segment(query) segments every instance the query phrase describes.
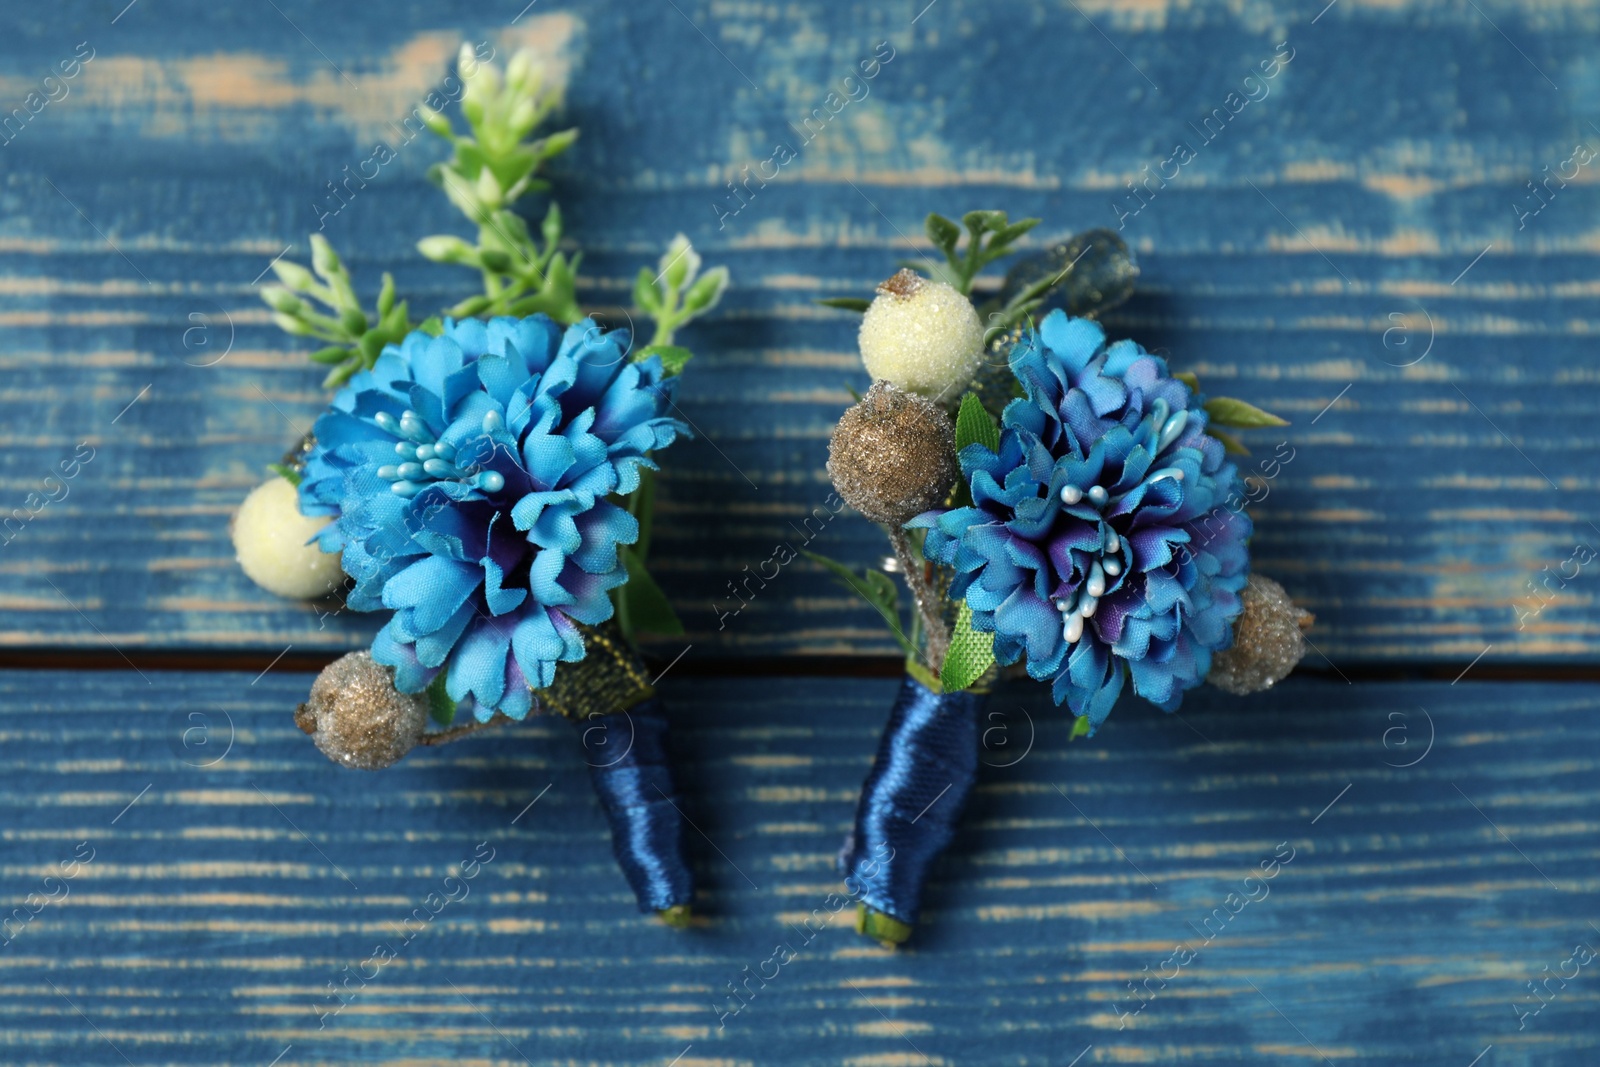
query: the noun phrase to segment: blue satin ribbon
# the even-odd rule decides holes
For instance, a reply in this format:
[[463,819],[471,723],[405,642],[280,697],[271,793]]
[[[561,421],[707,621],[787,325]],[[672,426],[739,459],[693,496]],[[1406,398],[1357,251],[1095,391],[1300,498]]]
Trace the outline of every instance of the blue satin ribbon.
[[654,912],[693,901],[693,882],[684,847],[684,824],[664,747],[669,724],[660,700],[651,696],[628,710],[573,720],[582,741],[591,770],[591,779],[610,826],[614,853],[644,913]]
[[976,777],[979,752],[979,715],[985,696],[969,692],[935,693],[908,674],[904,679],[883,734],[874,764],[863,786],[853,832],[840,859],[848,890],[869,906],[907,924],[916,924],[927,871],[950,842]]

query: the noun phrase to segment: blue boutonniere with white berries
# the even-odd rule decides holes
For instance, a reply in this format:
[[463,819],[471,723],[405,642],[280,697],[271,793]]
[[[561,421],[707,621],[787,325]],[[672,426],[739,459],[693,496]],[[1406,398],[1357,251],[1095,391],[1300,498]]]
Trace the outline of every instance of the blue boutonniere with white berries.
[[930,214],[926,233],[943,262],[910,263],[879,286],[873,300],[836,299],[827,304],[862,312],[858,346],[872,386],[840,419],[830,441],[828,471],[842,499],[884,528],[913,604],[905,627],[890,575],[813,556],[884,614],[906,654],[906,673],[840,861],[860,904],[858,930],[888,944],[906,941],[916,924],[926,871],[950,840],[976,776],[982,699],[1006,667],[1047,685],[1054,701],[1077,716],[1073,737],[1095,732],[1127,689],[1168,712],[1177,709],[1185,691],[1208,681],[1237,694],[1265,689],[1286,675],[1303,655],[1309,619],[1272,580],[1250,572],[1244,481],[1233,458],[1246,449],[1229,431],[1287,424],[1241,400],[1203,396],[1197,380],[1131,340],[1110,341],[1097,316],[1128,298],[1139,272],[1126,245],[1110,230],[1089,231],[1017,259],[988,299],[974,297],[976,279],[1040,221],[975,210],[956,222]]
[[683,628],[646,568],[659,452],[690,431],[674,414],[677,384],[691,352],[675,343],[677,330],[715,307],[729,283],[726,268],[707,269],[681,234],[634,282],[634,320],[653,319],[654,333],[641,345],[628,329],[605,330],[584,312],[575,289],[579,255],[564,243],[562,212],[550,202],[535,232],[516,204],[549,186],[539,169],[575,142],[575,128],[535,135],[557,106],[529,52],[518,53],[503,72],[464,47],[458,65],[465,133],[436,111],[423,118],[451,150],[428,174],[476,229],[475,240],[442,233],[418,241],[421,256],[476,271],[483,290],[417,322],[387,273],[370,312],[340,257],[320,234],[311,236],[311,268],[281,259],[263,296],[283,330],[322,342],[310,359],[329,368],[324,383],[335,395],[308,435],[243,503],[232,525],[238,559],[245,573],[265,589],[290,598],[342,597],[344,609],[390,614],[369,650],[346,655],[323,671],[294,719],[331,760],[369,771],[390,766],[418,745],[440,745],[541,710],[562,714],[577,727],[620,865],[642,908],[679,927],[689,922],[693,888],[665,745],[668,719],[633,643],[639,634],[680,635]]

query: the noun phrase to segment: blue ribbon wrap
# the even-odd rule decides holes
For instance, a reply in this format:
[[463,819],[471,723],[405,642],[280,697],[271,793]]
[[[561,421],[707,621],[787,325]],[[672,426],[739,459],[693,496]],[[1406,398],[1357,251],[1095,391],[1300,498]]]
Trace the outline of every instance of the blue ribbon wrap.
[[970,692],[936,693],[907,673],[895,701],[859,801],[854,829],[840,858],[848,890],[866,905],[913,926],[918,916],[924,883],[932,863],[951,841],[976,777],[979,752],[979,713],[986,696]]
[[591,780],[609,823],[615,856],[644,913],[649,913],[692,902],[694,886],[684,847],[684,820],[670,771],[665,743],[669,723],[661,702],[652,696],[626,710],[574,720],[590,765]]

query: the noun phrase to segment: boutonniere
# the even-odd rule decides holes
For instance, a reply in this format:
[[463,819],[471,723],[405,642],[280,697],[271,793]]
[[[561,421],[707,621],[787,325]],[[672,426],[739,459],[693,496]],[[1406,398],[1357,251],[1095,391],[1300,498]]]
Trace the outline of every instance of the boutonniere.
[[514,205],[548,186],[539,169],[574,143],[577,129],[533,136],[557,104],[529,53],[514,55],[503,73],[464,46],[459,61],[466,133],[440,113],[423,109],[424,122],[452,151],[428,175],[475,228],[475,240],[447,234],[424,237],[416,246],[424,258],[471,268],[483,290],[419,322],[386,274],[372,311],[358,299],[352,275],[324,237],[313,234],[311,269],[281,259],[273,265],[280,283],[262,294],[282,329],[323,343],[310,359],[331,368],[323,384],[336,392],[310,433],[243,504],[233,524],[239,563],[257,584],[287,597],[343,596],[342,610],[390,613],[369,650],[345,656],[322,672],[294,719],[328,757],[342,766],[374,770],[391,765],[416,746],[445,743],[540,710],[562,714],[576,726],[623,870],[642,907],[677,925],[687,922],[693,890],[665,745],[668,720],[633,643],[638,633],[679,634],[683,630],[647,569],[657,454],[689,430],[674,414],[678,378],[691,354],[675,342],[675,331],[716,305],[729,280],[725,268],[702,272],[700,258],[680,234],[655,267],[640,270],[633,292],[637,318],[655,321],[647,342],[586,317],[576,294],[578,254],[565,239],[560,209],[551,202],[535,232]]
[[902,943],[913,930],[929,866],[950,841],[977,772],[981,702],[1002,668],[1016,665],[1077,717],[1073,737],[1094,733],[1126,690],[1169,712],[1207,679],[1234,694],[1269,688],[1300,661],[1310,620],[1274,581],[1250,572],[1250,491],[1236,461],[1246,447],[1229,431],[1287,424],[1237,398],[1205,397],[1197,380],[1131,340],[1110,340],[1095,316],[1126,299],[1139,272],[1127,247],[1110,231],[1090,231],[1017,260],[987,300],[973,296],[979,275],[1040,220],[1009,221],[1002,211],[976,211],[956,222],[931,214],[926,229],[944,262],[909,265],[880,285],[873,299],[828,301],[863,312],[858,344],[873,386],[840,419],[831,437],[828,470],[841,498],[886,530],[899,574],[911,594],[910,626],[902,627],[896,588],[888,574],[820,560],[882,612],[906,653],[906,670],[840,862],[860,903],[858,930],[883,942]]

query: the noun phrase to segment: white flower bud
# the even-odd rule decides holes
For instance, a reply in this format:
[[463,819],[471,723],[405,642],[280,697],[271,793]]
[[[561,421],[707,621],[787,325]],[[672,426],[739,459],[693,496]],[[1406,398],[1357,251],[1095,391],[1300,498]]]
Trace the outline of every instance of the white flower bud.
[[875,299],[864,315],[859,332],[859,346],[865,367],[874,379],[882,379],[940,402],[949,402],[973,379],[983,354],[983,332],[981,322],[970,300],[948,284],[927,280],[906,268],[880,285]]
[[321,552],[315,543],[306,543],[331,520],[325,516],[307,517],[299,512],[296,487],[284,478],[275,476],[252,491],[242,504],[232,523],[232,536],[239,564],[255,583],[274,594],[291,599],[309,599],[324,596],[339,588],[343,581],[339,554]]

